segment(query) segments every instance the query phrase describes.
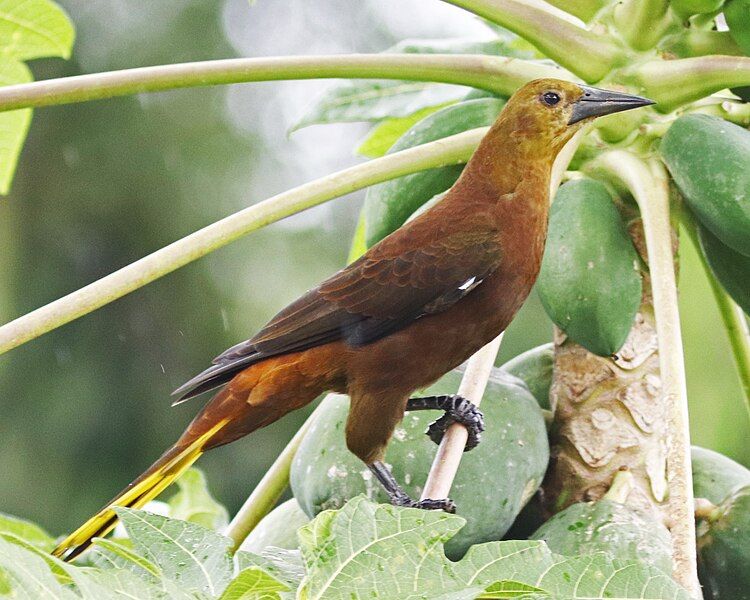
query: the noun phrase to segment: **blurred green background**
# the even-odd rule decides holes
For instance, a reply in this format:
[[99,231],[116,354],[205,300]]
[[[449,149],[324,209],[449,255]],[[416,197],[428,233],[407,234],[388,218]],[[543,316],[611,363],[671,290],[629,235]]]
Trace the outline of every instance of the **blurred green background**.
[[[76,525],[150,464],[179,434],[200,405],[201,398],[170,409],[170,391],[203,368],[226,347],[250,336],[282,306],[344,264],[362,194],[356,194],[297,216],[253,234],[98,311],[0,357],[0,510],[36,520],[56,534]],[[0,200],[0,321],[6,322],[129,263],[194,230],[275,193],[356,162],[352,149],[368,128],[361,124],[311,127],[288,138],[287,131],[310,100],[332,83],[307,81],[178,91],[36,110],[11,196]],[[31,64],[37,79],[153,64],[242,56],[380,51],[405,37],[487,36],[485,25],[464,12],[433,0],[340,0],[261,2],[251,8],[246,0],[206,1],[60,0],[76,25],[77,38],[72,61],[48,60]],[[750,464],[749,427],[726,340],[712,297],[688,242],[682,248],[681,298],[694,441]],[[200,462],[217,497],[234,512],[310,410],[296,413],[250,437],[208,454]],[[506,335],[501,360],[551,339],[551,325],[533,296]]]

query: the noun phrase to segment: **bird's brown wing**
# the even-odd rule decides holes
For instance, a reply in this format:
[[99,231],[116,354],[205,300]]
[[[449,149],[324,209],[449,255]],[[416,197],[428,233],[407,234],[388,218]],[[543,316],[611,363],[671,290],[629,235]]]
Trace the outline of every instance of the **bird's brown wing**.
[[174,392],[179,402],[228,382],[235,374],[257,361],[273,356],[299,351],[342,339],[354,347],[367,344],[406,326],[424,315],[437,313],[447,309],[477,286],[498,264],[500,254],[494,231],[460,231],[404,249],[404,237],[387,238],[358,260],[340,271],[278,313],[256,336],[229,349],[213,360],[213,366],[189,381]]

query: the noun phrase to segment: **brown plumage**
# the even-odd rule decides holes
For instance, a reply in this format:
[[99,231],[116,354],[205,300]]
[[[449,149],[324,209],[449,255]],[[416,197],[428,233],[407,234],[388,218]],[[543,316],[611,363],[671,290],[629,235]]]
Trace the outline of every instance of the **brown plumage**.
[[[397,504],[450,509],[448,500],[417,503],[406,497],[380,461],[394,429],[403,415],[412,392],[431,383],[462,362],[506,328],[530,292],[539,271],[546,235],[551,167],[559,151],[581,125],[592,117],[651,103],[641,98],[549,79],[533,81],[519,90],[509,101],[452,188],[439,203],[371,248],[365,255],[292,303],[251,339],[233,347],[215,359],[212,366],[176,391],[183,400],[218,386],[225,386],[198,414],[177,442],[148,470],[55,550],[55,554],[71,559],[89,545],[92,537],[104,535],[115,523],[112,505],[140,507],[158,494],[205,451],[230,442],[267,425],[329,390],[349,394],[352,406],[346,428],[346,441],[350,450],[370,467]],[[412,408],[444,408],[445,399],[437,398]],[[450,416],[460,420],[460,413],[452,404]]]

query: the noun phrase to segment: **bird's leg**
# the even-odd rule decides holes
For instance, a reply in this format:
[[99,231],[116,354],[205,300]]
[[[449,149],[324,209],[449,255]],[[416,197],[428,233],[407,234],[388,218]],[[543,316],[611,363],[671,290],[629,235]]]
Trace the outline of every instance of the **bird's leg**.
[[442,395],[408,399],[406,409],[408,411],[433,409],[446,411],[444,415],[430,424],[426,432],[430,439],[439,445],[447,428],[454,423],[461,423],[467,428],[469,436],[464,451],[469,451],[478,445],[481,440],[481,433],[485,430],[483,413],[470,401],[460,395]]
[[383,487],[388,495],[392,504],[396,506],[425,509],[426,510],[442,510],[452,514],[456,512],[456,506],[454,502],[448,498],[442,499],[432,499],[414,500],[405,492],[397,482],[390,471],[382,461],[376,461],[367,465]]

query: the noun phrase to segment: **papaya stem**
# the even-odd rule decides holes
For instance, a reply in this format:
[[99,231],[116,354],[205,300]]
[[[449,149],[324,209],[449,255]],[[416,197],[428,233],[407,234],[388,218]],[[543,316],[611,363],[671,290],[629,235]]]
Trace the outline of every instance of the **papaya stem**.
[[718,507],[709,500],[705,498],[695,498],[695,507],[694,514],[696,519],[702,519],[712,521],[716,519]]
[[682,223],[701,262],[706,277],[712,289],[719,312],[722,318],[732,351],[742,390],[746,408],[750,416],[750,331],[744,312],[727,293],[714,276],[703,252],[699,241],[695,219],[691,212],[685,208],[682,212]]
[[11,85],[0,88],[0,111],[74,103],[120,96],[184,88],[248,82],[332,78],[366,78],[432,81],[476,87],[508,96],[526,82],[539,77],[553,77],[572,79],[571,75],[556,67],[522,59],[483,55],[425,54],[397,54],[393,53],[249,58],[227,59],[136,68],[38,81],[26,84]]
[[624,0],[615,7],[614,14],[614,22],[618,29],[630,46],[638,50],[646,50],[654,46],[661,37],[666,29],[670,24],[671,20],[667,13],[669,6],[668,0]]
[[547,56],[588,82],[600,81],[617,63],[621,62],[623,54],[622,48],[608,35],[597,34],[577,26],[545,10],[517,0],[443,0],[449,3],[458,6],[509,29],[531,43]]
[[709,55],[721,55],[742,56],[743,53],[728,31],[705,30],[691,27],[679,33],[668,36],[659,44],[660,50],[673,53],[680,57],[693,57]]
[[607,4],[607,0],[548,0],[547,3],[574,16],[587,23]]
[[288,486],[291,465],[295,454],[305,434],[316,415],[317,407],[285,447],[231,521],[224,534],[233,540],[232,552],[236,552],[245,539],[265,516],[273,509]]
[[620,470],[615,475],[608,491],[601,498],[622,504],[625,504],[626,500],[633,489],[635,484],[633,475],[627,470]]
[[669,511],[673,544],[674,578],[697,598],[702,597],[697,575],[696,541],[694,511],[686,382],[679,316],[670,217],[668,178],[665,168],[657,159],[643,160],[624,150],[615,150],[602,155],[596,160],[594,168],[600,169],[623,184],[631,193],[639,206],[643,223],[652,287],[656,324],[662,393],[669,408],[670,434],[667,440],[667,480],[669,484]]
[[[449,497],[451,487],[458,470],[460,463],[468,438],[468,429],[460,423],[453,423],[445,432],[435,456],[422,493],[421,499],[440,499]],[[480,404],[503,337],[503,333],[473,355],[469,360],[457,393],[471,402],[476,406]]]
[[738,56],[702,56],[673,60],[655,60],[644,63],[628,71],[625,75],[631,78],[643,89],[643,93],[657,102],[657,107],[660,111],[668,112],[681,105],[691,102],[728,87],[750,85],[750,57]]
[[302,185],[260,202],[226,217],[156,251],[96,281],[0,327],[0,354],[93,311],[255,230],[312,207],[362,188],[422,170],[466,162],[488,129],[479,128],[395,153],[354,166]]

